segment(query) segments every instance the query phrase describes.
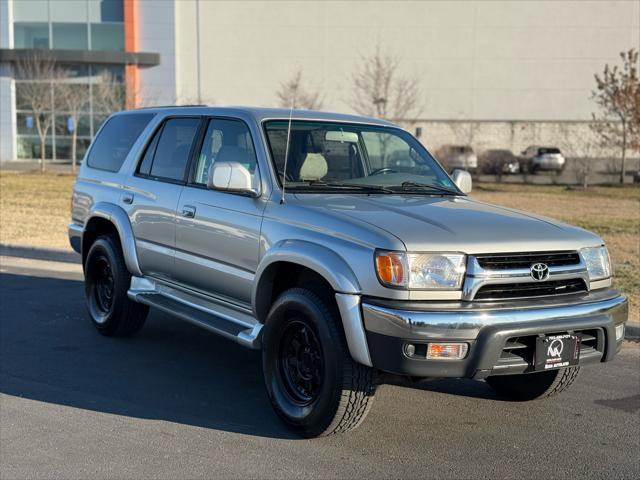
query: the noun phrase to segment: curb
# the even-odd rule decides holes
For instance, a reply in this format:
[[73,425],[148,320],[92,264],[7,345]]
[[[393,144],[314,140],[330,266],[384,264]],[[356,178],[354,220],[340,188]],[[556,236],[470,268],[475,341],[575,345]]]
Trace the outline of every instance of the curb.
[[81,263],[81,256],[76,252],[68,250],[31,247],[26,247],[4,244],[0,244],[0,256],[4,256],[26,258],[67,263]]
[[625,329],[625,340],[640,340],[640,323],[636,322],[627,322]]

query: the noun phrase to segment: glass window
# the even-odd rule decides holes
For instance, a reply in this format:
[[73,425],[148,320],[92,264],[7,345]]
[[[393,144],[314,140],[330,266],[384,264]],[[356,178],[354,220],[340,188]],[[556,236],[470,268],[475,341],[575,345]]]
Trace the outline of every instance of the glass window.
[[77,125],[75,125],[73,118],[69,115],[67,115],[63,112],[56,112],[55,119],[55,128],[56,136],[71,136],[74,130],[76,131],[78,136],[90,136],[90,129],[89,116],[85,115],[80,116],[77,121]]
[[159,139],[161,134],[162,128],[159,128],[156,132],[152,141],[147,147],[142,161],[139,166],[138,173],[146,176],[150,175],[151,167]]
[[[26,136],[18,135],[17,140],[18,159],[39,159],[41,150],[40,145],[40,140],[39,136]],[[45,140],[45,158],[53,158],[52,140],[51,136],[47,136]]]
[[87,23],[88,17],[87,1],[69,0],[56,0],[50,2],[51,16],[51,20],[54,22],[66,22]]
[[94,80],[99,81],[103,80],[105,78],[111,79],[113,81],[117,82],[124,83],[124,67],[121,65],[91,65],[91,75]]
[[33,113],[29,112],[19,112],[16,114],[17,126],[17,130],[18,134],[31,135],[38,135],[38,134]]
[[[56,154],[56,159],[64,159],[68,160],[72,159],[73,147],[73,138],[68,136],[64,137],[56,136],[55,140]],[[76,149],[75,156],[76,160],[82,159],[87,149],[91,139],[85,138],[76,138]]]
[[95,24],[91,24],[91,50],[112,51],[124,51],[124,31],[123,24]]
[[47,23],[22,23],[16,22],[14,25],[14,48],[47,49],[49,48],[49,27]]
[[76,79],[79,81],[84,81],[88,83],[89,79],[89,66],[85,64],[75,64],[61,63],[60,66],[65,72],[69,77]]
[[46,81],[42,82],[32,82],[20,81],[15,83],[16,95],[16,110],[32,110],[32,104],[39,105],[46,101],[47,103],[52,105],[51,90],[51,83]]
[[19,0],[17,1],[13,1],[13,16],[14,22],[48,22],[49,15],[48,8],[48,0]]
[[194,169],[193,178],[193,183],[206,185],[210,168],[214,162],[236,162],[242,164],[252,175],[252,180],[256,180],[256,168],[257,162],[253,142],[248,128],[243,121],[214,119],[210,121],[200,153]]
[[53,40],[52,45],[54,49],[73,49],[86,50],[88,47],[88,40],[87,25],[85,24],[69,23],[52,23],[52,30]]
[[123,22],[124,18],[124,13],[123,0],[89,0],[89,17],[91,22]]
[[123,84],[114,83],[106,83],[94,84],[92,90],[93,104],[93,111],[96,112],[112,113],[124,109],[126,97],[126,90]]
[[158,144],[151,169],[151,176],[161,178],[176,180],[183,180],[190,150],[201,119],[193,118],[175,118],[167,121],[164,126]]
[[[292,125],[286,167],[287,188],[310,191],[334,190],[346,193],[361,193],[368,189],[388,193],[409,191],[450,191],[455,194],[459,193],[449,178],[425,148],[410,134],[398,128],[355,124],[306,121],[293,121]],[[266,132],[273,161],[282,181],[284,170],[288,121],[271,121],[266,123]]]
[[54,82],[54,101],[56,111],[88,111],[90,98],[89,91],[89,85],[69,82]]
[[151,113],[133,113],[131,114],[123,114],[117,115],[109,119],[107,123],[95,139],[87,161],[89,167],[115,172],[119,170],[131,148],[143,130],[155,115]]

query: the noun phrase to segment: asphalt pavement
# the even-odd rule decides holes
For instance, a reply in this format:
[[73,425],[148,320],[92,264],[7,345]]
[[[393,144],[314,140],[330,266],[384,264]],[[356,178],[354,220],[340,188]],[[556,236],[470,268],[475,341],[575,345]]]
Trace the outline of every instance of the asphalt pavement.
[[77,265],[1,257],[0,262],[0,478],[250,478],[484,478],[640,478],[640,343],[627,342],[614,362],[584,368],[576,386],[554,399],[525,403],[512,403],[498,399],[484,382],[443,380],[411,385],[381,385],[369,416],[359,429],[349,434],[305,441],[290,434],[271,410],[262,384],[259,352],[251,351],[155,311],[140,334],[128,340],[101,337],[90,324],[84,312],[81,276]]

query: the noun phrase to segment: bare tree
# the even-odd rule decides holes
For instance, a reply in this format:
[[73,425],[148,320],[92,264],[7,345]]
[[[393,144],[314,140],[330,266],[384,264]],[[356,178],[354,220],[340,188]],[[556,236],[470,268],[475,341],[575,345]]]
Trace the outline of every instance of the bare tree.
[[374,55],[367,57],[362,57],[359,67],[352,77],[353,89],[350,104],[353,109],[360,114],[398,121],[406,120],[410,117],[417,117],[421,112],[419,83],[417,78],[402,76],[399,70],[400,63],[399,59],[385,52],[377,44]]
[[56,105],[65,112],[72,126],[71,135],[71,152],[72,172],[76,173],[77,157],[77,134],[80,117],[82,113],[86,110],[90,102],[90,91],[88,85],[73,83],[66,81],[62,81],[56,85],[55,91]]
[[[575,176],[576,181],[584,188],[588,188],[590,182],[590,178],[594,171],[595,167],[595,157],[599,149],[597,138],[593,135],[579,134],[570,123],[564,123],[558,126],[558,145],[565,154],[567,158],[567,167],[571,167],[571,170]],[[596,128],[591,122],[587,127],[590,131],[595,132]]]
[[21,94],[26,104],[25,106],[31,111],[40,142],[40,169],[44,174],[46,167],[45,161],[46,153],[46,138],[53,124],[53,81],[61,79],[64,75],[53,58],[45,53],[38,52],[18,60],[16,67],[17,76],[22,80],[20,87]]
[[603,73],[594,75],[597,89],[592,92],[592,98],[600,108],[602,114],[600,118],[593,114],[594,121],[593,127],[604,145],[620,147],[621,157],[620,183],[624,183],[626,171],[626,155],[629,148],[640,149],[640,80],[638,74],[638,51],[631,49],[620,54],[622,61],[622,67],[605,65]]
[[124,110],[126,106],[127,92],[124,84],[118,81],[116,77],[108,71],[104,71],[93,84],[94,109],[106,113],[111,113]]
[[301,108],[313,110],[321,109],[323,104],[323,99],[318,91],[305,90],[302,79],[302,72],[299,68],[289,80],[280,84],[280,88],[276,94],[278,98],[280,107],[292,108]]

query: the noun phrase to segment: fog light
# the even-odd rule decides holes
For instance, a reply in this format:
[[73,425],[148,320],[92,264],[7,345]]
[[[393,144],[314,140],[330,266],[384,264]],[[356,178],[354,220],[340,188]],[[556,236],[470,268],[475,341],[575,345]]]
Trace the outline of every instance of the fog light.
[[619,341],[623,339],[624,338],[625,328],[624,323],[621,323],[615,327],[616,339],[616,341]]
[[426,358],[429,359],[450,359],[452,360],[463,359],[466,355],[468,351],[468,343],[430,343],[428,346]]
[[415,346],[412,344],[406,344],[405,347],[405,354],[409,357],[413,357],[415,353]]

